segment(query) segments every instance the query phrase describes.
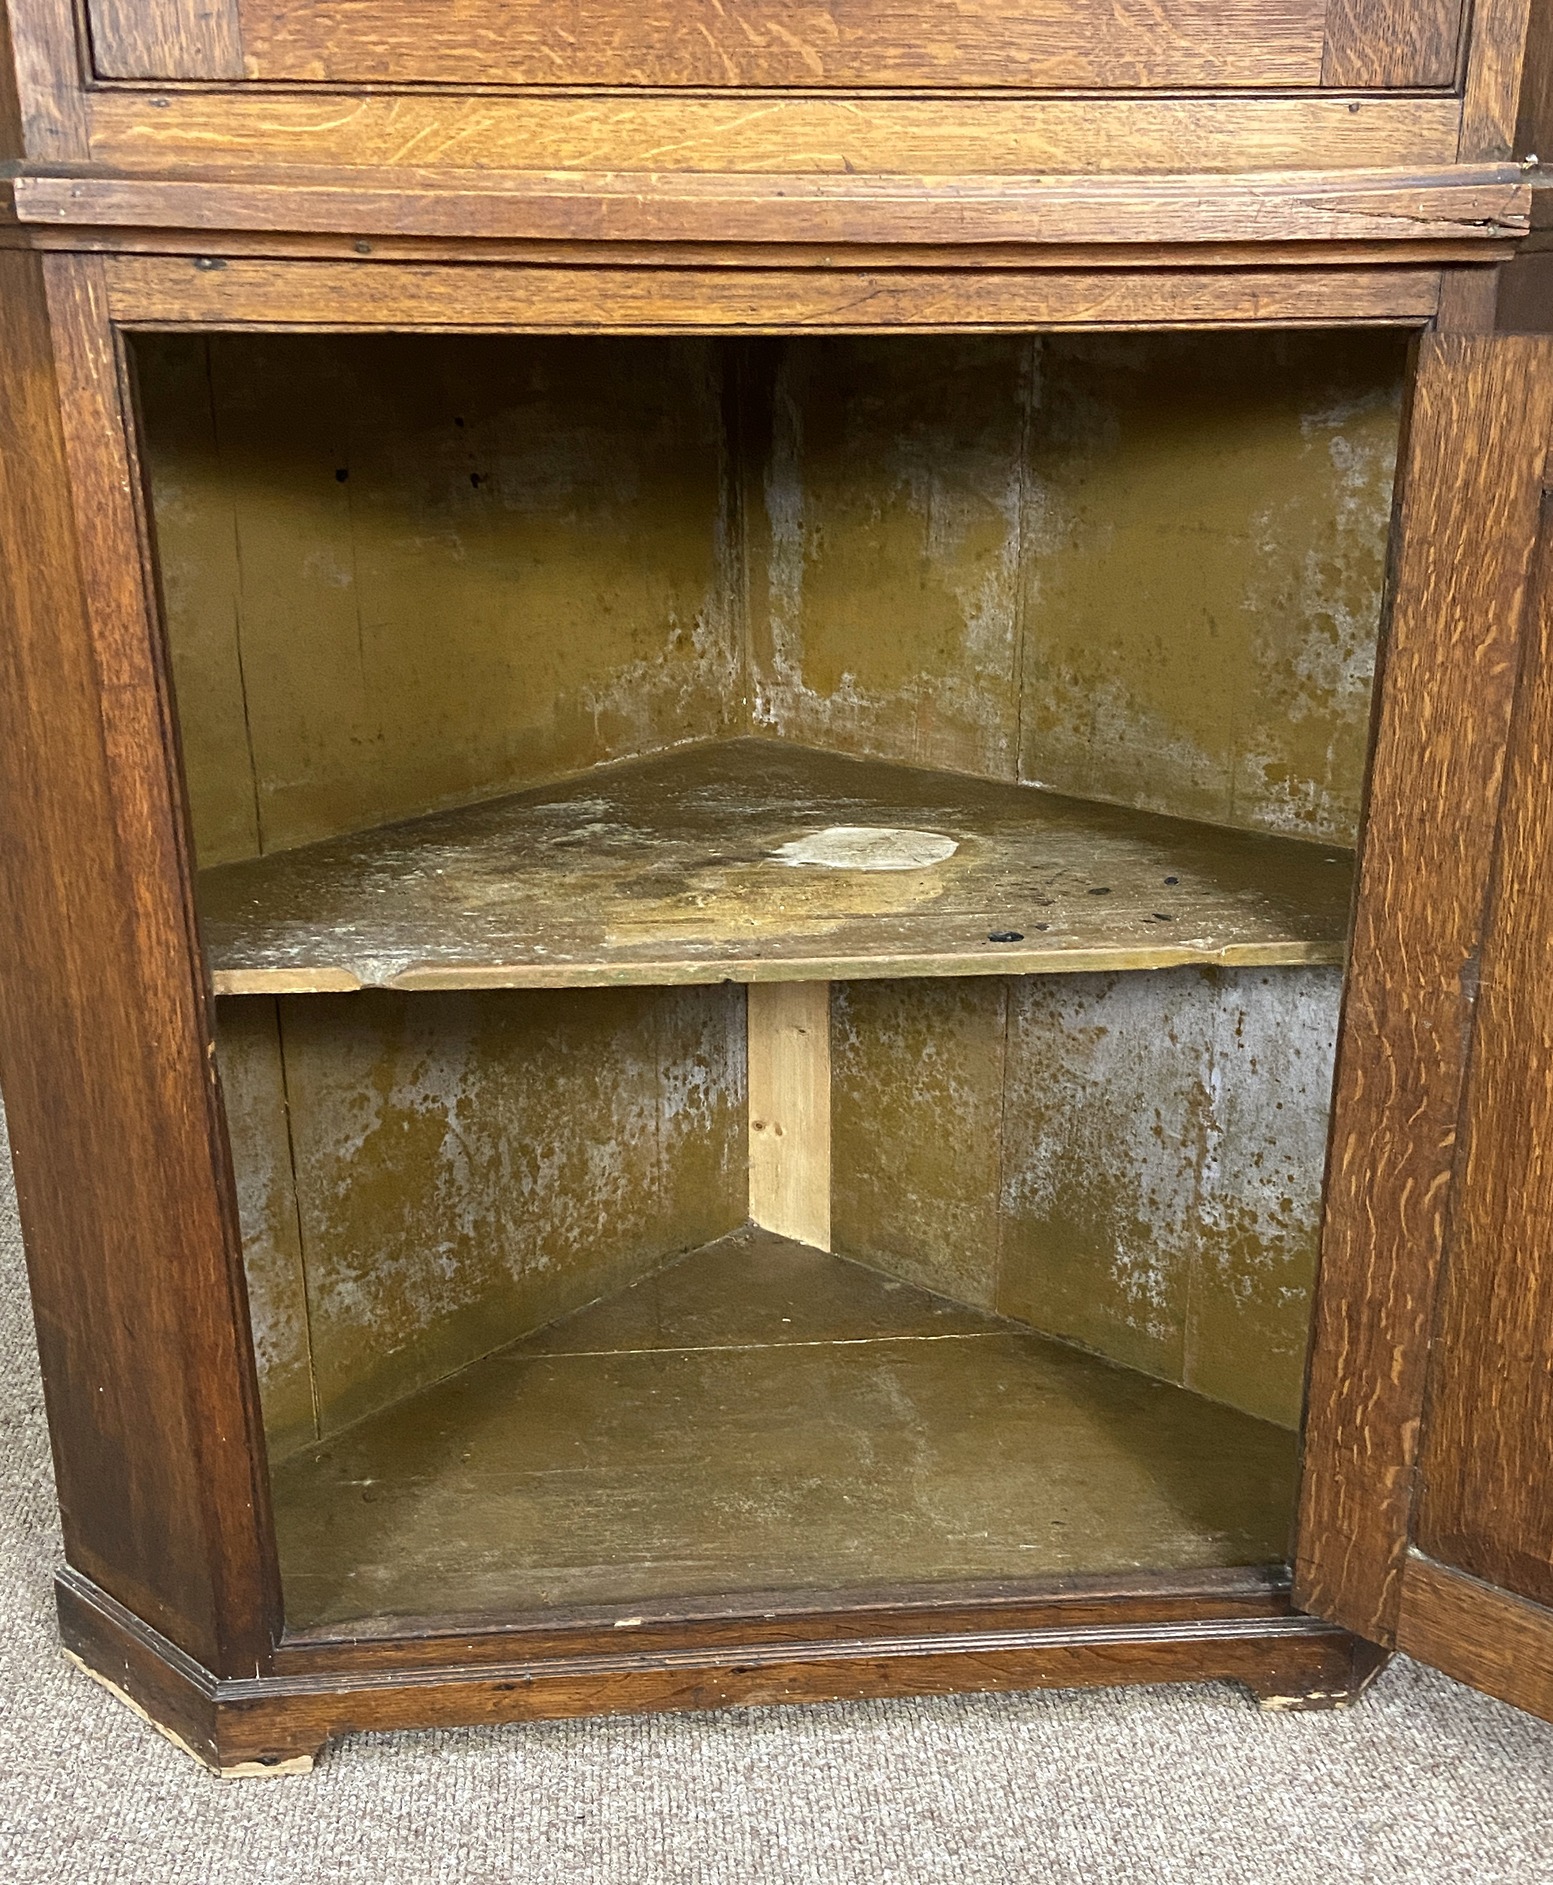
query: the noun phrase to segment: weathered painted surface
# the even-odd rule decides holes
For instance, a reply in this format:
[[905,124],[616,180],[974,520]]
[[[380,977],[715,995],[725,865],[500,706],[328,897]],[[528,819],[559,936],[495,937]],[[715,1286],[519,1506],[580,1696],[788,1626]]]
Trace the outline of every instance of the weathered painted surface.
[[837,982],[832,995],[833,1244],[839,1252],[959,1301],[993,1309],[997,1293],[1004,1052],[1009,981],[987,980]]
[[1005,1120],[1002,1253],[996,1306],[1002,1313],[1285,1426],[1299,1423],[1341,979],[1336,969],[1290,969],[1273,972],[1178,970],[1143,975],[1021,979],[1011,994]]
[[743,1590],[806,1590],[1277,1563],[1286,1556],[1298,1450],[1292,1434],[836,1258],[757,1232],[734,1236],[380,1414],[286,1463],[276,1476],[277,1522],[289,1622],[300,1627],[436,1613],[499,1615],[556,1605],[623,1602]]
[[1047,785],[1065,792],[1239,826],[1351,843],[1356,830],[1399,426],[1404,339],[1393,333],[966,338],[952,342],[789,341],[768,378],[770,413],[749,425],[751,688],[756,725],[819,746]]
[[251,1321],[265,1426],[272,1454],[279,1458],[317,1437],[305,1276],[292,1163],[287,1104],[276,1001],[262,999],[221,1001],[217,1007],[217,1056],[233,1160]]
[[876,339],[787,341],[773,377],[754,381],[758,410],[747,429],[753,462],[747,460],[752,710],[755,728],[816,746],[1006,779],[1014,778],[1018,746],[1018,612],[1022,490],[1021,449],[1028,399],[1031,346],[1019,340],[946,338],[923,345]]
[[376,337],[144,337],[137,343],[162,570],[201,859],[206,865],[290,847],[694,740],[747,731],[1262,830],[1350,843],[1357,817],[1398,426],[1404,341],[1393,333],[751,341]]
[[[1063,824],[1051,792],[1006,793],[1017,781],[1224,825],[1345,843],[1353,837],[1364,756],[1403,359],[1395,334],[773,342],[220,337],[137,342],[162,579],[201,863],[297,852],[294,904],[263,909],[304,947],[358,942],[349,973],[456,975],[472,935],[481,973],[628,980],[898,974],[906,961],[981,985],[855,982],[837,997],[834,1209],[839,1247],[1254,1413],[1296,1419],[1339,973],[1178,969],[1094,977],[1092,943],[1134,964],[1246,920],[1267,947],[1332,950],[1341,925],[1336,891],[1290,906],[1320,933],[1289,929],[1289,876],[1254,872],[1220,908],[1223,862],[1238,841],[1199,827],[1198,850],[1178,869],[1141,824],[1098,806]],[[222,1020],[222,1053],[268,1417],[282,1449],[310,1422],[315,1389],[327,1430],[725,1231],[745,1214],[742,997],[731,989],[292,998]],[[931,867],[873,873],[783,862],[782,847],[831,826],[877,823],[941,833],[958,847]],[[602,762],[753,732],[779,773],[775,801],[695,771],[709,749],[736,771],[748,746],[697,749],[640,790]],[[310,842],[478,801],[447,855],[395,862],[392,834],[368,838],[356,877]],[[780,752],[776,740],[962,776],[859,790],[809,775],[841,758]],[[976,795],[1003,791],[1044,822],[1041,844],[1021,850]],[[550,826],[514,865],[514,827],[529,811]],[[209,922],[239,931],[243,884]],[[1013,966],[1065,966],[1078,974],[999,980]],[[1321,873],[1322,852],[1300,844],[1294,873]],[[554,780],[528,808],[496,795]],[[1041,963],[990,956],[993,946],[1041,951]]]
[[[831,755],[768,740],[721,741],[592,772],[568,783],[203,873],[198,884],[206,948],[221,993],[295,993],[385,986],[403,989],[831,979],[836,976],[973,975],[1033,970],[1068,973],[1193,961],[1250,963],[1341,961],[1351,902],[1351,853],[1078,801],[996,782]],[[907,820],[940,833],[951,854],[906,870],[841,869],[795,857],[809,831]]]
[[181,711],[202,864],[291,847],[727,730],[743,717],[742,662],[719,357],[712,343],[477,338],[145,338],[137,349],[174,669]]
[[1398,438],[1404,340],[1394,333],[1055,337],[1042,343],[1028,459],[1020,777],[1055,789],[1223,823],[1351,843],[1357,828]]
[[298,1338],[309,1326],[319,1414],[324,1434],[567,1312],[628,1284],[666,1258],[729,1231],[746,1217],[742,993],[731,989],[553,994],[321,997],[279,1003],[285,1090],[281,1096],[273,1003],[266,1036],[239,1001],[223,1044],[223,1076],[233,1127],[267,1414],[298,1360]]

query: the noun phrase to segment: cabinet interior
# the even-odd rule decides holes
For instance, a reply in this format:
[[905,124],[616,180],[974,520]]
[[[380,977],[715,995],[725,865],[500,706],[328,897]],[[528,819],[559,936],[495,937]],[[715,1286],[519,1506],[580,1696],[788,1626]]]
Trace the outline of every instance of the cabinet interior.
[[1400,421],[1406,336],[1358,331],[749,339],[140,335],[133,363],[291,1628],[327,1630],[392,1618],[1279,1564],[1288,1544],[1332,1071]]

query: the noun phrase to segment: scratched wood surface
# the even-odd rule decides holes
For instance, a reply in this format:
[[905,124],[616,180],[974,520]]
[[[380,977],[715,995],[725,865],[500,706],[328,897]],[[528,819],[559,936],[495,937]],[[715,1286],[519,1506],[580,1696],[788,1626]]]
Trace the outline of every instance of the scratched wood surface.
[[1313,85],[1320,82],[1325,0],[1162,0],[1121,20],[1112,0],[1044,0],[1014,12],[992,0],[968,0],[951,13],[918,0],[878,0],[851,6],[844,0],[782,0],[774,6],[710,4],[623,6],[616,0],[585,0],[569,13],[565,30],[535,1],[472,0],[453,11],[430,0],[329,0],[323,5],[287,0],[240,0],[239,11],[247,76],[267,81],[488,83],[635,87],[1156,88]]
[[[1350,891],[1349,852],[1084,803],[1027,788],[820,753],[767,740],[720,742],[593,771],[559,785],[202,873],[199,888],[203,933],[218,992],[245,993],[832,979],[839,975],[1057,973],[1190,962],[1336,962],[1342,958]],[[861,833],[866,846],[904,832],[952,854],[908,869],[811,862],[792,849],[829,832]]]
[[1151,1568],[1186,1569],[1279,1562],[1286,1549],[1297,1453],[1293,1435],[887,1277],[764,1232],[744,1232],[696,1252],[615,1300],[583,1312],[283,1464],[275,1480],[288,1620],[294,1628],[395,1615],[494,1614],[552,1604],[608,1602],[754,1589],[801,1590]]

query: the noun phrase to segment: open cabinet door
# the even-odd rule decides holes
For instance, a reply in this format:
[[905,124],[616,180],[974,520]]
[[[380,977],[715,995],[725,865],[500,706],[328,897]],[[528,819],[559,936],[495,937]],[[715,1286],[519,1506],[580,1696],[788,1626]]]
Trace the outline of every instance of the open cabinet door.
[[1342,1027],[1307,1417],[1295,1592],[1303,1607],[1553,1719],[1553,507],[1542,489],[1553,430],[1553,338],[1429,336],[1422,341],[1400,476],[1396,547],[1350,976]]

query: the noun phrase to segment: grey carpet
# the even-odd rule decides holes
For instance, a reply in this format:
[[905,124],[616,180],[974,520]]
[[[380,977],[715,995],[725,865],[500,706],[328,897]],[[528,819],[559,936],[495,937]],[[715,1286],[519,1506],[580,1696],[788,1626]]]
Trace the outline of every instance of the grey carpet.
[[107,1885],[289,1885],[520,1880],[526,1885],[752,1885],[758,1881],[984,1885],[1030,1880],[1106,1885],[1216,1885],[1553,1881],[1553,1730],[1407,1662],[1396,1664],[1355,1710],[1325,1716],[1260,1715],[1239,1690],[1214,1686],[771,1709],[355,1739],[334,1748],[307,1778],[220,1783],[61,1660],[52,1631],[50,1578],[58,1547],[46,1438],[6,1158],[0,1141],[0,1551],[0,1881]]

